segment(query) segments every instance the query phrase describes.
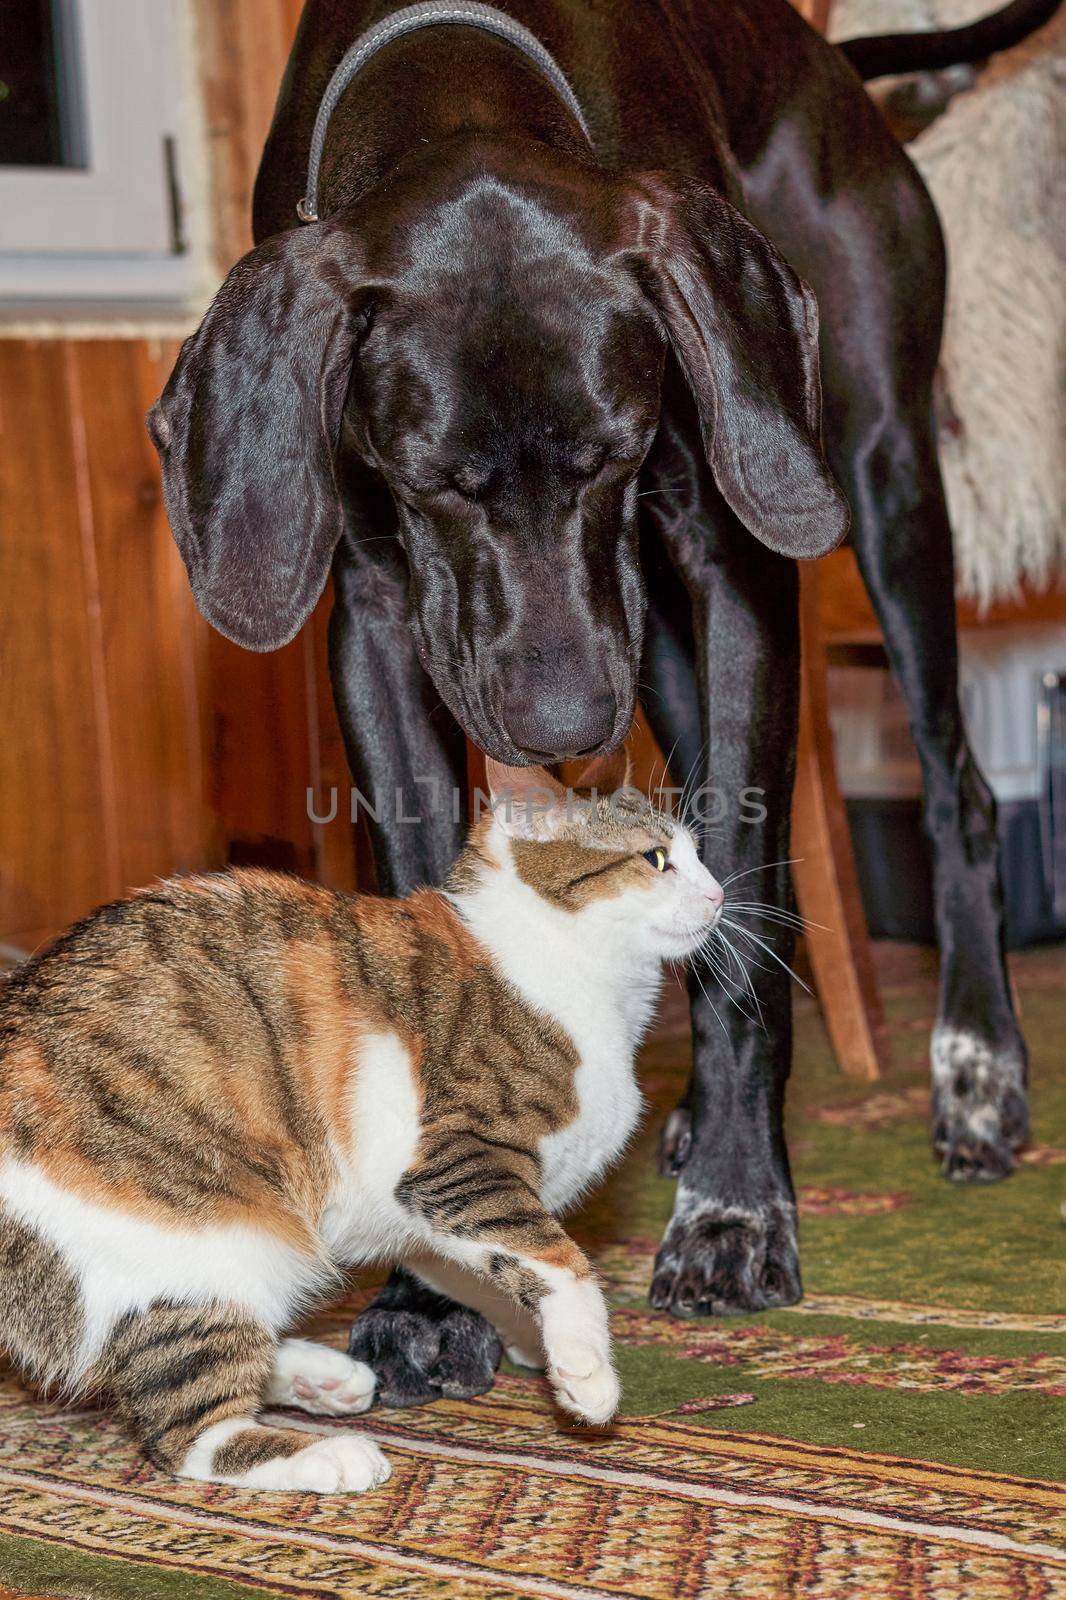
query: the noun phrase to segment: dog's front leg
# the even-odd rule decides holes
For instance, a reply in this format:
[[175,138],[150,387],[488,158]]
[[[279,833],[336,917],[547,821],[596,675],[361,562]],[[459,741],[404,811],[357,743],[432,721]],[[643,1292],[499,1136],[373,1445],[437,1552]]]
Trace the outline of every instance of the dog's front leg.
[[329,632],[331,684],[349,767],[365,808],[380,894],[404,896],[423,884],[439,885],[457,857],[465,834],[465,738],[420,662],[408,619],[407,568],[399,543],[386,538],[367,540],[368,554],[357,539],[344,536],[333,564],[334,603]]
[[[365,799],[380,892],[402,896],[424,883],[440,884],[459,852],[465,824],[465,738],[421,667],[407,617],[406,567],[401,551],[386,537],[367,542],[366,552],[354,538],[343,539],[333,566],[335,604],[330,625],[330,667],[333,692],[353,780]],[[477,1313],[432,1292],[405,1271],[396,1270],[377,1299],[356,1320],[350,1337],[349,1353],[372,1368],[378,1379],[377,1399],[391,1407],[421,1404],[444,1395],[463,1398],[490,1389],[503,1347],[493,1327]]]
[[[789,823],[797,718],[798,670],[797,574],[793,564],[762,549],[721,505],[710,516],[700,511],[672,528],[668,543],[691,598],[699,738],[682,737],[681,747],[696,745],[692,806],[706,824],[702,848],[706,863],[727,889],[717,966],[726,984],[705,964],[692,974],[693,1077],[686,1099],[667,1124],[663,1164],[680,1176],[674,1214],[658,1256],[651,1292],[652,1304],[680,1316],[733,1313],[792,1303],[800,1297],[795,1207],[783,1130],[783,1102],[791,1055],[791,999],[788,973],[793,941],[787,925],[751,910],[757,901],[780,911],[790,906]],[[678,695],[677,663],[665,662],[660,702],[677,706],[681,722],[691,721],[693,706]]]

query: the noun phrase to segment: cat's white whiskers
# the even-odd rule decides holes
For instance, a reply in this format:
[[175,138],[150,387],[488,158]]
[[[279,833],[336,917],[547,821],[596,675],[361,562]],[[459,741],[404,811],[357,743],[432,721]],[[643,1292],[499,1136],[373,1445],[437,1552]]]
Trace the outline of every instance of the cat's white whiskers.
[[697,969],[694,969],[694,975],[699,986],[702,992],[724,1033],[728,1036],[728,1031],[718,1011],[710,997]]
[[789,858],[762,864],[732,874],[722,881],[722,888],[728,888],[731,884],[755,873],[771,870],[776,867],[796,865],[800,863],[804,858]]
[[761,1005],[748,967],[739,952],[720,928],[715,930],[720,945],[725,950],[736,966],[746,990],[750,994],[758,1012],[760,1024],[762,1026],[762,1016]]
[[827,932],[835,932],[832,928],[814,921],[786,908],[758,902],[738,902],[731,899],[729,903],[730,912],[734,914],[743,914],[761,917],[769,921],[775,921],[801,931],[812,929]]
[[[765,1026],[760,1003],[749,974],[737,951],[717,927],[699,952],[717,975],[724,994],[744,1016],[761,1028]],[[737,997],[738,993],[745,996],[750,995],[755,1007],[756,1015],[752,1015]],[[739,974],[740,986],[737,991],[730,986],[735,982],[732,971],[734,963]],[[719,962],[716,951],[720,948],[725,954],[730,965],[725,967]]]
[[777,953],[770,944],[739,923],[735,923],[730,918],[722,917],[722,924],[729,927],[736,934],[755,943],[794,979],[808,994],[812,993],[809,987],[788,964]]

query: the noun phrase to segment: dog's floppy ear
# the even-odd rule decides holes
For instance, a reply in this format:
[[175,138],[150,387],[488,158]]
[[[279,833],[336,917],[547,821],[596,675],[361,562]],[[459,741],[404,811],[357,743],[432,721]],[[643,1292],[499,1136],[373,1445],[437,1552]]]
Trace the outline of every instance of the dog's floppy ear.
[[746,527],[771,549],[792,557],[816,557],[832,549],[846,536],[849,508],[826,464],[822,450],[817,305],[813,295],[766,238],[710,187],[689,179],[650,172],[627,182],[624,207],[627,254],[633,259],[644,290],[657,309],[672,348],[696,401],[707,456],[720,492]]
[[166,507],[200,611],[213,626],[236,643],[258,652],[278,648],[293,638],[322,593],[343,524],[334,465],[341,415],[366,298],[359,247],[351,227],[332,221],[275,236],[244,257],[231,271],[197,331],[186,342],[162,396],[148,417],[149,432],[161,456]]

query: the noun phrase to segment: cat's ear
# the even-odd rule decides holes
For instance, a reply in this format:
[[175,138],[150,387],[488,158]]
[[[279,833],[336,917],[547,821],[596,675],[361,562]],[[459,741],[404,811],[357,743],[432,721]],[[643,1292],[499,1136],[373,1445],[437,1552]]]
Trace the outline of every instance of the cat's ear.
[[572,780],[571,787],[580,792],[596,791],[600,795],[610,795],[629,786],[632,773],[632,764],[627,746],[624,744],[614,751],[594,757]]
[[554,837],[561,821],[565,821],[569,791],[543,767],[511,767],[486,757],[486,771],[491,803],[497,822],[509,838],[540,841]]

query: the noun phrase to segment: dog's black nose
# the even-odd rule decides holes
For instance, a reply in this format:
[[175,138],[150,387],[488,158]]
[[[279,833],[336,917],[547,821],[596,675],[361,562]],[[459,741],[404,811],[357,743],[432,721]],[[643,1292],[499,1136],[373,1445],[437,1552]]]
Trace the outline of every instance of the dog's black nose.
[[511,693],[501,710],[501,720],[508,736],[518,750],[540,763],[592,754],[609,741],[614,731],[618,708],[614,695],[607,689],[576,692],[570,689],[541,689],[531,693]]

